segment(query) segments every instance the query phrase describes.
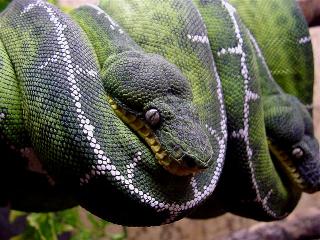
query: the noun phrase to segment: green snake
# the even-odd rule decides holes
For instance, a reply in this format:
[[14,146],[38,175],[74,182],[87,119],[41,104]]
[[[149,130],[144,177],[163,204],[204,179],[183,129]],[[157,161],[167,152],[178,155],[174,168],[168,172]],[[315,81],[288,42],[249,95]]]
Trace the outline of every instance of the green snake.
[[[259,46],[265,36],[254,29],[256,20],[239,7],[239,13],[249,30],[242,23],[235,7],[225,0],[169,0],[165,1],[147,0],[102,0],[99,6],[85,6],[75,10],[68,16],[55,7],[41,0],[17,0],[12,2],[0,16],[0,51],[1,55],[0,120],[1,149],[5,157],[1,183],[11,178],[5,186],[7,194],[1,201],[13,208],[28,211],[52,211],[66,208],[79,204],[99,217],[124,225],[158,225],[175,221],[190,214],[195,218],[213,217],[226,211],[261,220],[271,220],[283,218],[296,206],[302,191],[313,192],[319,190],[320,174],[319,149],[313,134],[311,115],[297,98],[284,92],[273,79],[290,91],[301,86],[301,81],[312,82],[312,52],[306,25],[295,5],[284,9],[281,16],[288,21],[298,21],[297,36],[286,48],[292,54],[299,54],[300,70],[296,70],[296,61],[282,65],[274,63],[279,57],[268,52],[278,48],[278,44]],[[310,103],[311,85],[306,83],[307,92],[304,102]],[[267,4],[267,10],[279,2],[274,0]],[[274,37],[280,39],[283,31],[277,31]],[[281,57],[287,52],[279,46]],[[30,169],[30,162],[36,165],[36,170]]]

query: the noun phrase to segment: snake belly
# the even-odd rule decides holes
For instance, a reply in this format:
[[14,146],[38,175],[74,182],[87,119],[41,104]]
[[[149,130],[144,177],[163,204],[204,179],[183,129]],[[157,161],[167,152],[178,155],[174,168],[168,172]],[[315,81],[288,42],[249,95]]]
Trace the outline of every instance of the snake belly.
[[[157,161],[152,151],[136,133],[120,120],[114,111],[100,74],[102,64],[99,51],[95,49],[82,29],[70,18],[48,3],[38,0],[16,0],[0,15],[1,26],[0,37],[4,45],[3,50],[8,56],[13,79],[9,79],[16,84],[14,93],[6,92],[1,97],[6,96],[11,99],[11,94],[17,98],[18,114],[14,106],[2,104],[1,134],[8,139],[5,144],[16,146],[17,150],[31,146],[34,153],[40,161],[48,175],[55,183],[68,186],[78,201],[90,211],[110,221],[125,225],[157,225],[174,221],[183,217],[203,201],[214,191],[222,170],[226,144],[226,124],[223,101],[219,81],[213,81],[215,72],[211,52],[206,48],[199,48],[198,55],[192,52],[193,46],[189,45],[189,54],[194,60],[195,67],[186,67],[190,75],[195,74],[204,78],[203,83],[193,83],[199,97],[195,97],[193,103],[200,111],[199,118],[202,125],[197,125],[197,135],[191,127],[188,134],[181,135],[180,139],[190,136],[195,136],[193,141],[187,142],[188,146],[200,146],[199,155],[211,153],[205,166],[211,171],[203,171],[194,176],[175,176],[164,169]],[[105,20],[105,27],[117,28],[120,36],[121,32],[115,23],[95,9],[95,17]],[[173,92],[179,92],[172,83],[167,91],[169,95]],[[173,112],[169,119],[180,119],[182,123],[189,119],[184,117],[175,117]],[[14,130],[22,136],[25,132],[25,141],[9,132]],[[195,21],[200,19],[195,8],[191,8]],[[17,122],[13,130],[8,122],[11,118]],[[184,163],[190,163],[190,157],[180,160]],[[179,59],[183,64],[185,55],[181,55]],[[202,56],[206,56],[206,61],[198,61]],[[209,115],[205,114],[209,109],[214,111]],[[209,146],[210,139],[210,151],[203,146]],[[198,119],[191,114],[190,119]],[[195,163],[193,158],[190,165]],[[42,210],[47,210],[45,205]],[[139,54],[128,57],[135,57]]]
[[[296,99],[284,93],[274,81],[254,37],[242,23],[237,14],[237,10],[227,1],[192,1],[198,8],[206,25],[207,32],[203,31],[193,35],[185,31],[178,41],[186,40],[198,46],[210,45],[217,67],[217,74],[222,83],[227,114],[228,136],[229,134],[225,169],[217,191],[197,214],[197,212],[192,216],[202,218],[221,214],[221,204],[226,206],[224,210],[260,220],[270,220],[283,218],[296,206],[302,191],[317,191],[319,187],[319,151],[318,144],[314,137],[311,118],[305,107]],[[119,22],[138,44],[148,51],[164,54],[162,49],[167,47],[168,42],[162,39],[160,29],[165,29],[178,19],[168,13],[177,6],[182,7],[192,3],[188,1],[169,1],[165,3],[156,1],[117,1],[108,0],[100,2],[100,6]],[[308,145],[304,148],[305,156],[299,164],[291,153],[299,142],[300,146]],[[284,134],[280,129],[275,129],[275,125],[284,123],[290,119],[294,119],[296,115],[297,121],[293,120],[288,124],[288,134]],[[269,139],[280,144],[279,139],[286,140],[282,147],[271,153]],[[280,153],[289,159],[290,170],[282,170]],[[302,177],[307,183],[308,187],[297,187],[300,183]],[[283,119],[281,113],[283,108],[289,111],[283,111]],[[171,29],[170,33],[176,31]]]

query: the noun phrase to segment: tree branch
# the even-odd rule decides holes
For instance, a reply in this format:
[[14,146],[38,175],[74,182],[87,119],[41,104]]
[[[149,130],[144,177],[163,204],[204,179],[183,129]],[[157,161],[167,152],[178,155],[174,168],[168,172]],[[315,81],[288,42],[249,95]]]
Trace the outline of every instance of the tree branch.
[[303,12],[310,27],[313,26],[320,26],[320,0],[298,0],[298,1]]
[[320,209],[316,208],[313,208],[300,215],[294,214],[286,219],[277,222],[267,223],[260,223],[246,229],[235,232],[227,237],[226,236],[226,240],[240,240],[245,239],[250,240],[273,239],[281,240],[304,239],[316,239],[320,238]]

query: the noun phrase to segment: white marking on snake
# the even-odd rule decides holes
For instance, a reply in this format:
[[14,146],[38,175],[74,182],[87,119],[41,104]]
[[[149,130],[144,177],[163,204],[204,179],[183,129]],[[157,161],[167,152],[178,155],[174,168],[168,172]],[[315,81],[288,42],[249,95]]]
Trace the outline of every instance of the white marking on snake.
[[110,25],[109,25],[112,30],[118,30],[120,34],[123,34],[124,32],[120,27],[106,12],[96,5],[92,4],[87,4],[85,5],[91,7],[96,10],[97,10],[97,14],[99,15],[103,14],[106,19],[107,17],[107,19],[110,23]]
[[195,198],[198,197],[199,192],[197,188],[197,183],[195,178],[193,177],[192,176],[191,183],[194,193],[194,196]]
[[[223,95],[222,90],[221,78],[220,77],[215,64],[214,60],[213,58],[212,65],[214,75],[217,85],[217,95],[220,106],[220,111],[221,119],[220,123],[221,135],[217,134],[217,131],[207,124],[206,123],[206,127],[210,135],[214,137],[218,143],[219,147],[219,153],[218,158],[216,162],[216,165],[213,176],[211,180],[211,186],[207,185],[203,187],[205,193],[208,189],[214,190],[217,184],[219,177],[221,174],[223,167],[225,156],[227,137],[227,121]],[[209,41],[208,44],[210,44]]]
[[303,37],[298,40],[299,44],[305,44],[311,42],[311,36],[305,36]]
[[56,52],[56,53],[51,56],[53,57],[48,58],[46,62],[39,67],[41,69],[45,68],[49,63],[52,63],[57,62],[60,57],[58,52]]
[[[219,146],[225,146],[225,142],[227,138],[227,133],[225,129],[223,131],[223,126],[222,129],[222,136],[219,136],[219,135],[216,130],[215,130],[211,127],[206,124],[206,127],[208,131],[216,140],[219,144]],[[224,156],[225,150],[222,150],[222,148],[220,148],[219,157],[218,155],[217,165],[215,170],[217,173],[215,176],[220,173],[221,173],[223,165]]]
[[[211,194],[215,189],[222,171],[224,162],[225,156],[227,137],[227,121],[226,114],[223,97],[221,79],[219,75],[215,64],[213,59],[213,65],[212,65],[214,73],[215,78],[217,83],[217,94],[220,106],[220,111],[221,119],[220,124],[221,132],[221,136],[218,135],[216,130],[207,124],[205,125],[210,135],[214,136],[214,137],[218,143],[219,147],[219,153],[214,172],[213,176],[209,184],[204,186],[202,191],[199,191],[196,185],[191,182],[194,192],[194,196],[198,199],[198,203],[207,196]],[[193,177],[191,181],[196,181]]]
[[[219,178],[221,174],[225,157],[226,146],[227,136],[227,122],[223,96],[222,89],[221,79],[219,75],[213,58],[212,60],[212,68],[217,85],[216,90],[217,95],[220,106],[220,114],[221,118],[220,123],[220,131],[218,131],[207,124],[206,123],[206,128],[209,134],[214,137],[214,138],[218,144],[219,148],[219,154],[217,159],[215,168],[213,171],[213,175],[211,179],[209,184],[204,186],[200,191],[198,188],[196,178],[193,177],[191,180],[191,185],[194,192],[194,196],[197,201],[195,202],[198,203],[211,192],[215,189]],[[209,45],[208,46],[210,50],[210,43],[207,34],[187,34],[187,38],[193,42]],[[182,209],[185,209],[184,205]]]
[[247,30],[249,37],[254,46],[259,58],[261,59],[264,66],[267,71],[269,79],[273,79],[273,77],[270,71],[269,67],[268,67],[264,57],[263,56],[262,52],[256,40],[252,34],[249,30]]
[[226,48],[222,48],[217,54],[219,56],[227,54],[235,54],[242,55],[243,51],[242,50],[242,42],[240,46],[240,43],[238,46],[225,49]]
[[258,94],[252,92],[249,88],[249,83],[251,80],[246,62],[246,54],[243,49],[243,41],[239,25],[235,15],[236,9],[230,4],[225,0],[221,0],[222,5],[226,8],[234,26],[235,34],[238,41],[238,45],[234,48],[229,48],[226,50],[222,50],[218,52],[219,57],[220,55],[228,53],[239,54],[241,58],[241,74],[244,79],[244,88],[245,92],[244,101],[244,118],[243,120],[244,128],[239,130],[238,132],[233,132],[231,136],[234,137],[243,139],[246,145],[246,149],[247,157],[251,174],[252,183],[256,193],[257,201],[261,203],[266,212],[272,216],[277,216],[276,213],[271,210],[266,201],[262,198],[257,180],[255,175],[253,163],[251,159],[253,154],[250,143],[249,132],[249,124],[250,106],[249,102],[253,100],[257,100],[259,98]]
[[[224,159],[224,155],[226,147],[226,119],[222,93],[221,82],[214,65],[214,68],[218,83],[218,88],[217,92],[221,107],[220,110],[222,114],[221,127],[223,135],[219,142],[220,150],[214,175],[207,185],[201,191],[197,190],[197,196],[185,202],[179,204],[174,202],[170,203],[164,202],[160,202],[149,194],[142,191],[130,180],[129,176],[125,177],[117,170],[116,166],[112,164],[111,160],[106,156],[100,145],[95,137],[95,128],[91,123],[82,108],[81,101],[81,89],[77,86],[78,81],[76,75],[84,71],[82,68],[74,63],[69,50],[70,48],[69,44],[64,32],[67,28],[67,25],[61,23],[54,9],[48,4],[40,0],[27,6],[22,13],[23,14],[31,10],[36,6],[44,8],[49,15],[50,19],[54,26],[57,36],[61,40],[57,41],[61,52],[66,53],[64,60],[66,70],[68,75],[67,79],[70,86],[70,94],[73,100],[78,115],[77,119],[93,150],[98,159],[89,172],[79,179],[81,185],[88,183],[91,178],[96,175],[104,175],[108,172],[115,179],[120,181],[125,188],[129,189],[131,194],[137,196],[143,204],[145,203],[158,212],[169,211],[169,217],[163,223],[168,223],[172,221],[178,216],[181,211],[192,208],[208,196],[211,195],[215,188],[222,170],[222,166]],[[136,156],[137,162],[141,159],[142,153],[138,152]],[[97,74],[89,70],[87,73],[98,77]],[[49,64],[51,60],[46,63],[48,64],[43,64],[43,68]],[[129,174],[127,170],[125,174]],[[135,164],[131,170],[136,166]]]
[[270,189],[262,201],[263,201],[264,204],[267,204],[270,197],[273,191],[274,190]]
[[[103,159],[107,160],[108,158],[104,155],[104,151],[100,149],[100,145],[96,141],[93,134],[95,127],[92,125],[90,120],[86,117],[81,105],[80,98],[81,98],[80,89],[77,85],[77,80],[75,74],[74,75],[75,69],[79,71],[80,67],[75,67],[73,63],[70,51],[70,47],[63,31],[67,28],[67,25],[61,23],[55,12],[51,6],[47,4],[40,0],[27,6],[21,13],[23,15],[31,10],[36,7],[43,7],[49,15],[50,19],[49,19],[54,25],[57,36],[57,42],[60,48],[60,52],[55,52],[52,57],[43,64],[38,68],[42,69],[47,66],[51,62],[55,62],[58,57],[62,52],[63,61],[66,65],[65,69],[67,72],[67,78],[69,82],[70,88],[69,88],[71,95],[73,98],[74,105],[78,114],[78,119],[80,127],[83,128],[83,134],[87,135],[87,139],[90,141],[90,145],[93,149],[94,153],[98,156],[99,159]],[[97,76],[96,72],[92,70],[87,70],[87,73],[91,76]],[[85,179],[88,181],[90,175],[87,175]],[[116,171],[114,175],[118,175]],[[81,182],[85,180],[80,179]],[[110,170],[112,167],[110,164]]]
[[[226,113],[223,94],[222,92],[222,88],[221,79],[216,67],[216,65],[213,58],[212,65],[214,75],[217,85],[217,94],[220,106],[220,111],[221,119],[220,124],[221,132],[221,136],[218,135],[216,130],[206,124],[206,127],[211,135],[215,137],[218,142],[220,147],[219,151],[219,155],[217,161],[217,167],[216,172],[213,177],[220,176],[217,174],[220,174],[222,170],[222,166],[224,161],[226,148],[227,136],[227,122]],[[208,41],[208,45],[210,46],[210,44]]]
[[141,160],[141,152],[139,152],[135,154],[133,158],[133,162],[131,163],[126,165],[127,176],[128,180],[127,180],[129,184],[132,184],[133,183],[132,180],[134,177],[134,171],[136,167],[137,166],[139,161]]
[[[261,61],[263,66],[267,73],[269,80],[270,81],[274,83],[275,83],[275,81],[269,68],[264,57],[260,48],[256,40],[250,31],[247,28],[247,32],[249,36],[249,38],[255,49],[257,54]],[[282,90],[277,84],[273,84],[274,87],[278,89],[279,92],[282,92]]]
[[3,113],[0,113],[0,122],[5,119],[6,116],[5,113],[1,112]]
[[205,44],[209,44],[209,40],[207,35],[193,35],[187,34],[188,39],[189,39],[193,42],[201,43]]
[[26,6],[22,11],[20,15],[22,15],[32,10],[34,7],[39,6],[39,2],[41,1],[37,1],[36,3],[32,3]]

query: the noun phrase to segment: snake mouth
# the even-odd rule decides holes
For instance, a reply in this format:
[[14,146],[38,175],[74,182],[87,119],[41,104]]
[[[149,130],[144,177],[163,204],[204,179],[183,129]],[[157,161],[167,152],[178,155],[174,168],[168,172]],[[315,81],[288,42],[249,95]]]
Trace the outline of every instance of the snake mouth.
[[158,162],[163,168],[169,172],[174,175],[181,176],[186,176],[198,173],[203,170],[196,166],[188,166],[183,163],[182,159],[186,160],[186,156],[178,160],[172,158],[162,146],[158,139],[151,128],[145,122],[134,115],[128,112],[121,107],[110,97],[108,97],[108,101],[116,115],[133,130],[140,136],[149,147],[154,154]]
[[269,149],[272,154],[271,154],[276,160],[278,164],[290,181],[295,186],[302,191],[304,191],[307,189],[307,185],[301,174],[300,174],[298,169],[294,165],[292,160],[285,151],[278,147],[269,140],[268,141]]

